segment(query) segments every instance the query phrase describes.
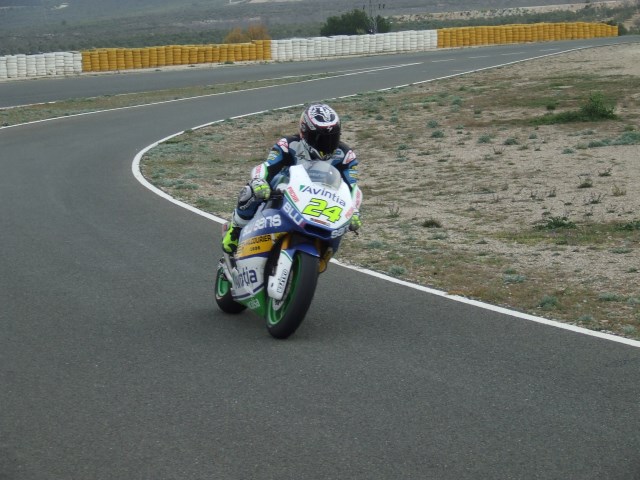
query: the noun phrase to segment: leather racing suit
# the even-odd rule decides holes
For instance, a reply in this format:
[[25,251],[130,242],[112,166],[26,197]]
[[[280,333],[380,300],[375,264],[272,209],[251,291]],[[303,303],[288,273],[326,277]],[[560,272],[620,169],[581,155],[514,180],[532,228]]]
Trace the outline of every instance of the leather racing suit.
[[[313,160],[319,159],[318,155],[314,150],[309,148],[299,135],[295,135],[281,138],[272,148],[265,162],[256,166],[251,173],[251,180],[261,179],[267,182],[273,190],[283,175],[287,175],[289,167],[297,164],[300,159]],[[357,169],[358,161],[354,152],[349,146],[341,141],[331,157],[327,159],[341,174],[344,180],[351,188],[352,196],[361,195],[357,186],[358,173]],[[247,185],[240,193],[237,207],[234,212],[233,223],[242,228],[255,214],[258,206],[263,202],[253,194],[251,187]]]

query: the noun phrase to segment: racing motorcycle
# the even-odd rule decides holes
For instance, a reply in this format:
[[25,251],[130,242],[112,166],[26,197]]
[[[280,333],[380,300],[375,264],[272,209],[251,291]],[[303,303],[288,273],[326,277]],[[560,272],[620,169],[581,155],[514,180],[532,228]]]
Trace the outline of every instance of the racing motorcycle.
[[241,230],[237,251],[233,254],[224,253],[218,265],[215,283],[215,298],[220,309],[227,313],[239,313],[248,308],[265,319],[267,329],[273,337],[283,339],[294,333],[303,320],[313,299],[319,274],[325,271],[332,256],[338,249],[341,239],[348,231],[353,213],[360,208],[362,193],[356,186],[353,192],[343,180],[339,171],[327,161],[304,161],[289,168],[288,175],[278,182],[269,199],[263,203],[251,221]]

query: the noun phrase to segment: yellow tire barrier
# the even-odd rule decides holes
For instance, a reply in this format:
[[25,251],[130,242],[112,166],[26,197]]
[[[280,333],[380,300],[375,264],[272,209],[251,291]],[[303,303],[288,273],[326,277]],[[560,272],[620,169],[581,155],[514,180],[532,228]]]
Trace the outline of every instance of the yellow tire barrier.
[[447,28],[438,30],[438,48],[450,48],[496,44],[519,43],[565,40],[586,39],[600,37],[618,36],[618,27],[605,24],[599,24],[580,22],[564,23],[551,24],[547,23],[482,27],[467,27]]
[[81,52],[83,72],[118,71],[122,70],[209,63],[223,63],[241,61],[258,61],[271,60],[271,40],[257,40],[250,43],[236,44],[180,45],[174,45],[140,48],[110,48],[89,50]]
[[[36,59],[36,69],[22,73],[15,70],[15,56],[0,56],[0,80],[31,76],[70,75],[86,72],[118,71],[179,65],[223,63],[239,61],[281,61],[302,60],[347,55],[360,55],[432,50],[438,48],[448,48],[526,42],[544,42],[562,40],[618,36],[618,27],[600,23],[545,23],[516,25],[467,27],[432,30],[395,32],[384,34],[277,40],[258,40],[242,44],[178,45],[159,46],[135,49],[123,48],[107,48],[76,52],[61,52],[44,54],[48,62],[38,62],[41,58]],[[10,69],[9,60],[13,62]]]
[[[82,60],[82,72],[113,71],[193,64],[224,63],[242,61],[273,61],[273,49],[279,46],[270,40],[256,40],[249,43],[233,44],[189,45],[173,45],[130,49],[124,48],[98,49],[80,52]],[[549,23],[447,28],[437,30],[437,38],[433,37],[432,48],[450,48],[515,43],[540,42],[618,36],[618,27],[600,23],[574,22],[576,23]],[[320,46],[316,55],[321,56]],[[274,60],[283,60],[279,56]],[[332,52],[329,47],[326,52]],[[332,41],[337,41],[335,36]],[[385,45],[381,40],[380,45]],[[383,35],[393,35],[397,33]]]

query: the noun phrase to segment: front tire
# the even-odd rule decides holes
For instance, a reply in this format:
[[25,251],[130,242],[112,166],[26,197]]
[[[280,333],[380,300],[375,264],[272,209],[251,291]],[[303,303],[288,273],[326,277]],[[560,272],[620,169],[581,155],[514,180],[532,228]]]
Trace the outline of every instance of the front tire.
[[267,315],[266,322],[268,331],[274,338],[285,339],[295,332],[303,320],[310,306],[316,289],[318,277],[318,258],[303,252],[297,252],[294,256],[291,270],[282,300],[267,299]]
[[239,303],[234,300],[231,293],[231,284],[225,275],[222,266],[218,266],[215,283],[215,296],[216,302],[221,310],[226,313],[233,314],[237,314],[245,310],[246,306]]

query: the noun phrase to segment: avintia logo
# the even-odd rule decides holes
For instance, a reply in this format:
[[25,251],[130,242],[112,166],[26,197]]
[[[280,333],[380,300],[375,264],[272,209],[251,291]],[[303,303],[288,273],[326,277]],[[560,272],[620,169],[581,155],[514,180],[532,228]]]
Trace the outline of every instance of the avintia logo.
[[335,202],[344,207],[346,204],[344,200],[334,191],[326,189],[322,187],[314,186],[309,186],[301,185],[299,190],[303,193],[308,193],[319,196],[327,198]]
[[252,269],[245,268],[240,271],[234,272],[234,283],[239,287],[245,287],[257,282],[258,280],[256,271]]

